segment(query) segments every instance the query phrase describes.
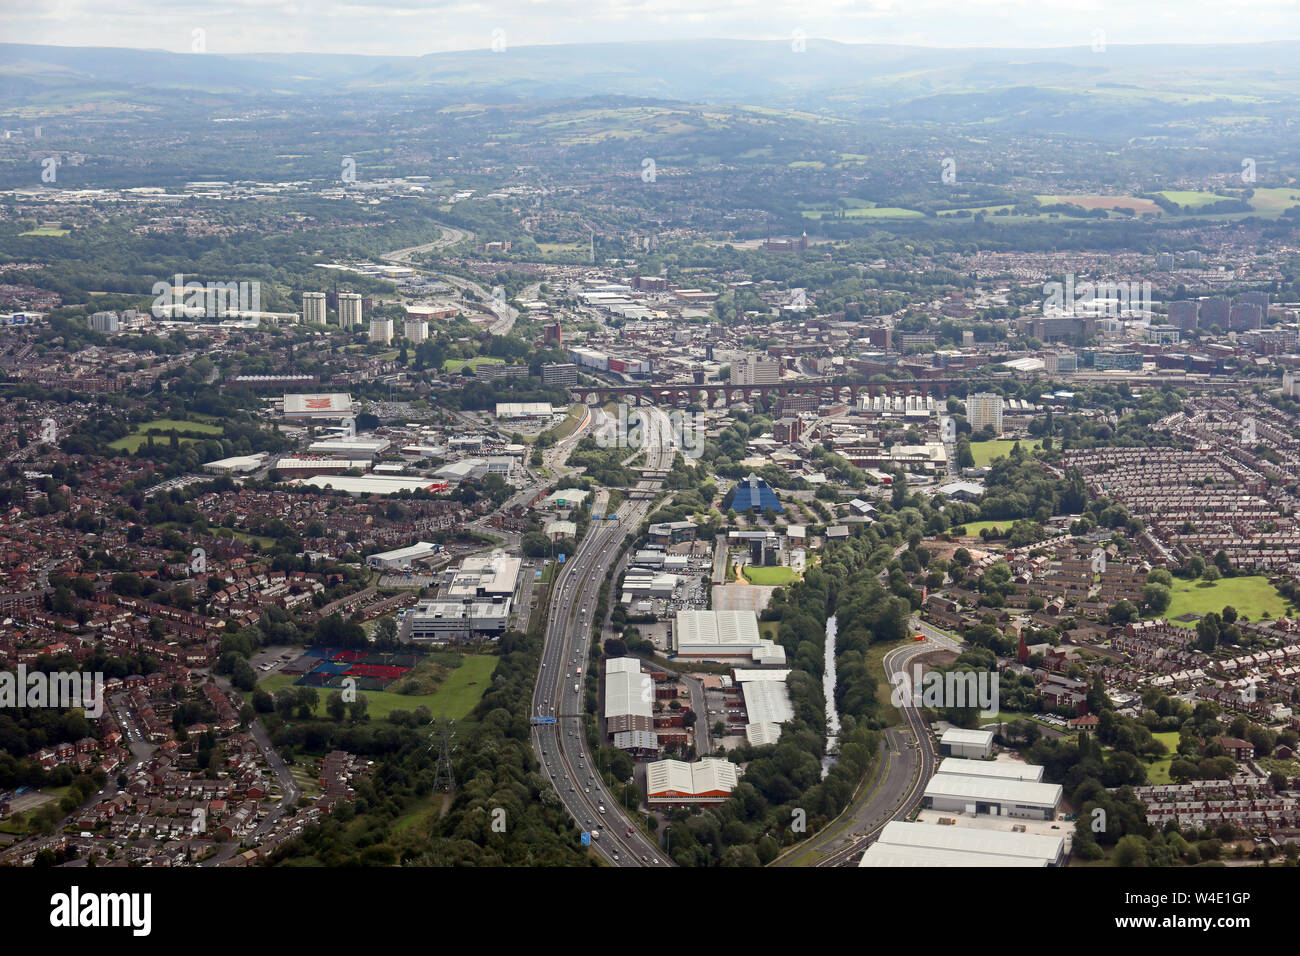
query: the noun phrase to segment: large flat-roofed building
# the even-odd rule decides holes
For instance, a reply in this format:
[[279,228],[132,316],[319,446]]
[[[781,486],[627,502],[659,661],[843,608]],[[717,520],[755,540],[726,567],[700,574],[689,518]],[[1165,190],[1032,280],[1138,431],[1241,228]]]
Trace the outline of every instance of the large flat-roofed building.
[[313,455],[335,456],[356,460],[364,458],[372,460],[390,447],[391,443],[388,439],[376,437],[363,438],[364,437],[341,437],[318,440],[309,445],[308,452]]
[[672,633],[672,645],[678,657],[686,658],[742,661],[759,665],[782,666],[786,663],[785,647],[760,637],[756,615],[751,611],[681,611],[677,613]]
[[559,489],[542,499],[538,504],[539,508],[549,510],[565,510],[579,507],[591,495],[589,491],[573,488]]
[[539,418],[549,418],[555,411],[550,403],[497,403],[495,407],[496,418],[516,419]]
[[385,552],[370,555],[366,559],[366,564],[371,567],[385,569],[409,569],[413,563],[427,559],[438,553],[440,546],[434,543],[420,541],[410,546]]
[[950,727],[941,735],[939,751],[941,755],[971,758],[984,758],[992,755],[994,735],[992,731],[970,730],[960,728]]
[[652,542],[668,545],[695,539],[697,527],[693,521],[677,521],[673,522],[662,522],[650,525],[648,529],[648,536]]
[[266,462],[268,456],[265,452],[247,456],[237,456],[206,463],[202,466],[205,473],[223,475],[254,472]]
[[314,457],[307,458],[285,457],[277,460],[274,465],[274,470],[284,479],[324,475],[341,475],[353,471],[365,472],[371,465],[370,459],[357,459]]
[[651,807],[704,805],[721,803],[728,799],[738,782],[740,774],[735,764],[718,758],[704,758],[694,763],[668,759],[648,764],[646,768],[647,802]]
[[309,478],[293,479],[290,484],[344,492],[357,496],[372,495],[385,496],[405,491],[410,492],[422,490],[438,495],[448,489],[447,482],[425,478],[414,478],[398,476],[367,475],[361,476],[339,475],[317,475]]
[[747,722],[745,726],[745,734],[748,742],[755,746],[778,743],[781,733],[781,725],[793,719],[794,713],[786,682],[790,670],[751,670],[733,669],[733,681],[741,687],[745,703]]
[[[951,826],[917,822],[891,821],[885,825],[875,845],[889,846],[904,850],[937,851],[961,853],[980,858],[996,858],[1030,861],[1026,865],[1060,866],[1064,864],[1066,856],[1064,836],[1049,836],[978,827]],[[966,865],[979,866],[985,863],[973,861]]]
[[606,662],[604,711],[606,736],[611,739],[620,734],[637,731],[653,733],[653,702],[655,698],[653,682],[650,674],[642,671],[640,659],[625,657],[611,659]]
[[625,573],[620,597],[621,603],[628,604],[639,598],[671,598],[679,583],[679,579],[675,574],[659,573],[647,570],[633,569]]
[[497,637],[505,628],[509,617],[511,604],[508,599],[503,602],[482,601],[430,600],[423,601],[403,616],[402,623],[411,641],[426,643],[454,643]]
[[877,842],[869,846],[859,862],[860,867],[888,868],[907,867],[939,868],[968,867],[1047,867],[1046,862],[1029,858],[999,856],[995,855],[929,848],[888,845]]
[[444,597],[456,599],[475,598],[503,599],[511,597],[514,593],[520,571],[522,558],[495,549],[492,554],[466,557],[444,590]]
[[657,757],[660,749],[658,735],[650,731],[637,730],[618,732],[613,735],[613,745],[618,749],[626,751],[636,757]]
[[1031,765],[1009,761],[990,761],[948,757],[941,761],[938,768],[938,773],[947,773],[991,779],[1000,779],[1041,783],[1044,767],[1037,765]]
[[944,773],[935,775],[928,783],[922,801],[923,808],[960,813],[1047,820],[1054,819],[1062,796],[1062,787],[1058,784],[1036,783]]
[[325,393],[323,394],[286,394],[283,398],[284,417],[289,420],[343,419],[353,416],[353,403],[349,393]]

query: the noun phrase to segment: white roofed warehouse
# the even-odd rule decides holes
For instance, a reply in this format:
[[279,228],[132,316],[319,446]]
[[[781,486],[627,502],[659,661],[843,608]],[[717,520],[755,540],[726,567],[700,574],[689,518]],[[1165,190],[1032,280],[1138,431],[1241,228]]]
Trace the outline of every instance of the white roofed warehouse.
[[986,815],[1047,820],[1055,819],[1062,796],[1061,785],[943,773],[933,777],[927,785],[922,801],[923,808],[975,815]]
[[752,611],[699,611],[678,611],[672,634],[673,647],[678,657],[705,660],[731,661],[737,659],[753,665],[784,666],[786,662],[785,647],[760,637],[756,614]]
[[968,730],[960,728],[949,728],[941,735],[939,751],[941,755],[971,758],[985,758],[992,755],[994,736],[993,731]]
[[432,557],[440,551],[440,546],[434,543],[420,541],[410,546],[386,552],[369,555],[366,559],[366,564],[370,567],[384,569],[397,569],[402,570],[409,569],[413,563],[425,560]]
[[652,707],[655,695],[652,676],[641,669],[641,661],[637,658],[625,657],[606,660],[604,710],[606,736],[611,740],[624,733],[637,731],[652,732],[654,728]]
[[995,761],[977,760],[949,757],[941,761],[937,773],[1032,782],[1042,782],[1044,768],[1039,765],[1033,765],[1010,761]]
[[863,856],[860,866],[1062,866],[1066,858],[1065,838],[1061,836],[1024,833],[993,829],[891,821],[885,825],[878,839]]
[[728,761],[716,758],[704,758],[694,763],[668,759],[648,764],[646,768],[647,802],[652,807],[704,805],[721,803],[728,799],[740,779],[738,768]]
[[901,847],[877,842],[869,846],[859,862],[859,867],[878,868],[913,867],[934,868],[969,867],[1047,867],[1046,863],[1041,860],[918,847]]

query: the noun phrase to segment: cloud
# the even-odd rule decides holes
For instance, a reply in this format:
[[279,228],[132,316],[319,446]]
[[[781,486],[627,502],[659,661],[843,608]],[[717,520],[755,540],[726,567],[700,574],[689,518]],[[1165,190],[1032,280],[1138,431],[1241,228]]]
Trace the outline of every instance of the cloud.
[[1104,30],[1110,44],[1177,42],[1257,42],[1300,39],[1300,22],[1292,0],[898,0],[518,0],[201,0],[53,0],[0,11],[0,33],[7,41],[70,46],[112,46],[190,51],[192,29],[205,29],[210,53],[305,52],[416,55],[460,49],[487,49],[494,29],[505,29],[512,45],[702,38],[787,39],[796,28],[808,36],[853,43],[906,43],[936,46],[1086,46],[1095,30]]

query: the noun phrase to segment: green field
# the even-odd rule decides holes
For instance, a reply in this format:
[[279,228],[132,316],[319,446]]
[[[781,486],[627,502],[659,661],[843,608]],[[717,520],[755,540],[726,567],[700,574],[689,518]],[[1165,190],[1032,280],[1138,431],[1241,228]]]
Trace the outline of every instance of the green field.
[[503,364],[504,360],[500,358],[487,356],[478,356],[468,360],[458,359],[448,359],[444,361],[443,370],[447,372],[453,372],[458,371],[466,365],[474,369],[483,364]]
[[1147,761],[1146,766],[1149,783],[1153,785],[1164,785],[1172,782],[1169,775],[1169,770],[1176,753],[1180,734],[1176,731],[1167,732],[1153,733],[1154,738],[1164,744],[1167,751],[1166,755],[1151,761]]
[[743,570],[745,577],[752,584],[766,586],[783,586],[800,579],[799,575],[789,567],[778,566],[774,567],[764,567],[746,566]]
[[[1287,209],[1300,204],[1300,189],[1292,187],[1261,187],[1253,189],[1253,194],[1248,202],[1253,212],[1219,213],[1208,213],[1208,218],[1235,219],[1252,215],[1271,218],[1279,215]],[[1204,207],[1227,198],[1208,191],[1176,190],[1165,190],[1158,194],[1195,214]]]
[[[460,666],[452,670],[434,694],[406,695],[383,691],[359,691],[368,701],[368,714],[374,719],[383,719],[394,710],[412,710],[421,706],[427,707],[434,716],[443,716],[458,720],[463,719],[471,711],[487,688],[498,660],[494,654],[465,655]],[[273,695],[281,689],[292,686],[298,675],[275,674],[262,679],[257,686]],[[325,704],[330,689],[319,689],[319,700],[314,713],[319,717],[326,717]]]
[[1157,193],[1177,205],[1194,210],[1224,198],[1213,193],[1187,190],[1162,190]]
[[1204,615],[1210,611],[1221,612],[1224,606],[1230,605],[1252,621],[1282,616],[1287,613],[1288,604],[1264,576],[1244,576],[1232,578],[1222,578],[1215,582],[1195,581],[1174,578],[1171,604],[1163,616],[1172,623],[1180,626],[1195,627],[1195,622],[1180,622],[1175,619],[1189,613]]
[[[899,207],[862,206],[844,209],[844,218],[851,219],[918,219],[925,218],[925,214],[921,211]],[[801,213],[804,218],[819,220],[825,218],[833,218],[830,210],[805,210]]]
[[[993,440],[989,441],[970,443],[971,451],[977,466],[988,466],[995,458],[1008,456],[1017,441],[1013,440]],[[1026,452],[1038,450],[1041,446],[1041,440],[1022,440],[1018,442]]]
[[970,538],[978,538],[980,532],[987,528],[996,528],[1003,533],[998,536],[1004,538],[1011,533],[1011,526],[1016,523],[1012,521],[966,521],[956,527],[966,529],[966,536]]
[[205,422],[161,418],[147,422],[134,424],[130,434],[109,444],[109,448],[116,451],[135,452],[148,441],[147,431],[156,429],[162,432],[153,436],[155,444],[164,444],[170,441],[169,432],[173,430],[179,433],[181,442],[193,441],[199,438],[220,436],[223,431],[222,426]]
[[71,230],[67,229],[47,227],[39,227],[20,234],[22,236],[62,237],[69,235]]

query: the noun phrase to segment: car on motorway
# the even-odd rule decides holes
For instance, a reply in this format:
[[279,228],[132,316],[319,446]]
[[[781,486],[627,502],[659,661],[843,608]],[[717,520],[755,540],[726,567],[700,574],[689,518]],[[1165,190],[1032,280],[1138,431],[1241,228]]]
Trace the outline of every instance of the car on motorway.
[[604,807],[603,804],[599,804],[598,809],[599,813],[603,815],[606,812]]

